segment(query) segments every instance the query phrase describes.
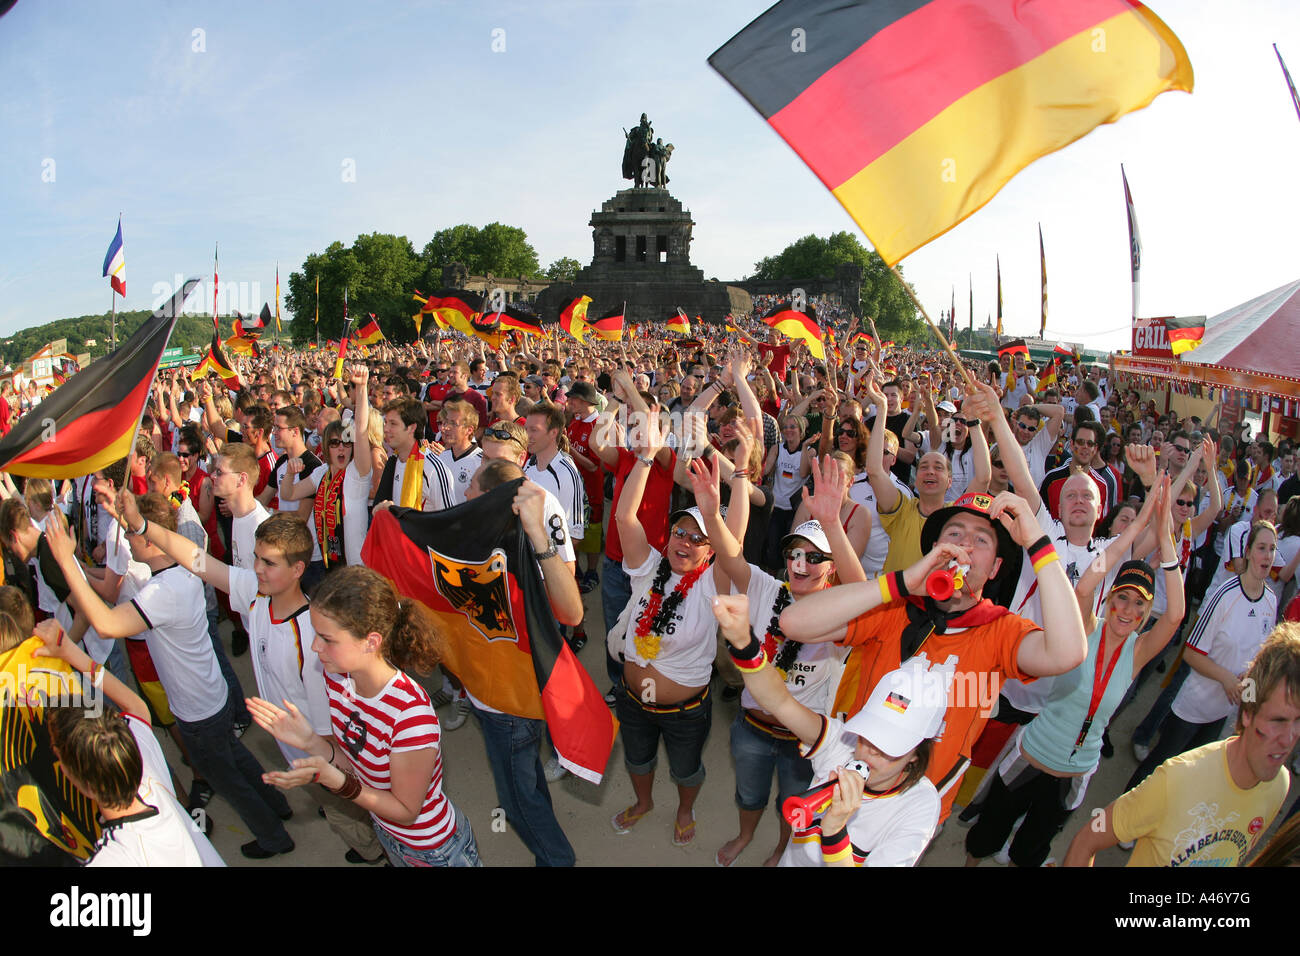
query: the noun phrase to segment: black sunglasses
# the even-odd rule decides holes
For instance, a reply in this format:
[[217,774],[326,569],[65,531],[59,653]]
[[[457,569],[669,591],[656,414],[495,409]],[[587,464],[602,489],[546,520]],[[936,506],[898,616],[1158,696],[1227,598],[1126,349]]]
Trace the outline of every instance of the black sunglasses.
[[783,556],[786,561],[793,560],[797,561],[801,559],[807,563],[812,565],[833,561],[834,557],[819,551],[811,551],[800,548],[792,548],[783,551]]
[[341,439],[336,438],[330,439],[327,443],[327,448],[332,449],[343,445],[346,443]]
[[500,441],[517,441],[516,437],[507,430],[500,428],[490,427],[484,430],[484,437]]

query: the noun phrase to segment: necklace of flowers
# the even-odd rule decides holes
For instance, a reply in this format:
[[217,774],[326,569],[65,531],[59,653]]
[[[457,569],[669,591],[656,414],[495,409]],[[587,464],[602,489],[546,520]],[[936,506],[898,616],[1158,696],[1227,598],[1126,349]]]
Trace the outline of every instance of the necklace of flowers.
[[665,601],[664,587],[672,572],[668,557],[663,557],[658,568],[649,593],[647,605],[638,618],[634,636],[634,644],[638,655],[647,660],[654,660],[659,654],[663,629],[674,617],[677,609],[695,583],[710,568],[707,563],[685,574]]
[[[793,599],[788,581],[782,585],[773,606],[773,613],[763,640],[763,649],[768,660],[772,661],[774,666],[784,679],[790,667],[794,662],[802,646],[799,642],[786,640],[779,623],[781,613],[792,603]],[[780,651],[777,651],[777,642],[781,642]]]

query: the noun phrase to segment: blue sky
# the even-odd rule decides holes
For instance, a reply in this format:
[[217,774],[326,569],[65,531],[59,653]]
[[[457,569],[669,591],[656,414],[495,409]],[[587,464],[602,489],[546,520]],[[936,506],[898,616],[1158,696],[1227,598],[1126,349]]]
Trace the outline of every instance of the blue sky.
[[[707,56],[769,5],[739,0],[343,4],[56,3],[21,0],[0,22],[0,210],[0,334],[63,316],[103,311],[110,301],[101,259],[122,212],[130,309],[148,308],[178,274],[210,276],[214,242],[221,244],[221,285],[244,293],[252,311],[273,294],[276,261],[284,276],[329,243],[373,231],[406,235],[418,250],[439,227],[500,221],[524,227],[543,265],[562,256],[591,260],[590,212],[618,189],[622,134],[645,111],[674,152],[671,189],[696,218],[692,258],[710,278],[735,279],[798,236],[858,228],[800,160],[706,63]],[[957,284],[958,316],[965,321],[967,275],[974,272],[976,325],[993,309],[995,253],[1001,256],[1008,331],[1037,332],[1039,221],[1046,237],[1052,334],[1098,347],[1126,346],[1130,293],[1119,164],[1124,161],[1137,206],[1144,248],[1142,311],[1150,315],[1215,313],[1298,277],[1292,224],[1300,219],[1300,127],[1271,50],[1276,41],[1300,78],[1300,4],[1277,0],[1224,5],[1202,0],[1153,0],[1153,7],[1185,43],[1197,76],[1194,95],[1174,93],[1024,170],[976,216],[905,260],[904,270],[936,317]]]

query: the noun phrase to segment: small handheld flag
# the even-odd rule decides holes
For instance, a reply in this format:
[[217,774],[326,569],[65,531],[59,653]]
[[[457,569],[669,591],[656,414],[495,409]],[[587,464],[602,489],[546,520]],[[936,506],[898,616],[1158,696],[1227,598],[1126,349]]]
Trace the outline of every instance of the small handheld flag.
[[822,331],[816,320],[815,311],[810,304],[806,312],[794,310],[787,299],[777,303],[762,320],[769,326],[791,339],[804,341],[813,355],[821,361],[825,361],[826,357],[822,339]]
[[690,321],[685,312],[679,306],[675,314],[667,320],[667,326],[668,330],[680,333],[685,335],[689,335],[691,331]]
[[587,308],[592,300],[590,296],[583,295],[576,298],[563,308],[559,317],[559,326],[582,344],[584,337],[591,327],[586,320]]
[[106,254],[103,265],[103,277],[109,277],[113,291],[125,298],[126,290],[124,255],[121,222],[120,217],[115,237],[111,242]]
[[601,339],[607,341],[622,341],[624,329],[624,307],[620,306],[589,322],[590,329]]

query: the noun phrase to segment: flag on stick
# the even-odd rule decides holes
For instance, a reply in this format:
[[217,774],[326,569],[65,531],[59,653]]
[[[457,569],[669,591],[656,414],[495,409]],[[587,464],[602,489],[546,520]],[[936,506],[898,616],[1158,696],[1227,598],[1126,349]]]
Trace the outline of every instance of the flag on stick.
[[317,275],[315,279],[315,294],[316,298],[315,313],[315,319],[314,323],[318,328],[319,322],[319,275]]
[[374,314],[370,313],[368,322],[359,327],[355,334],[356,345],[367,346],[384,340],[384,336],[377,322]]
[[1049,361],[1038,377],[1038,385],[1037,392],[1041,394],[1048,389],[1056,386],[1058,379],[1058,371],[1060,360],[1055,354]]
[[691,330],[689,318],[682,309],[678,307],[675,314],[668,319],[666,324],[669,331],[677,332],[684,335],[689,335]]
[[1047,277],[1046,273],[1045,250],[1040,222],[1039,227],[1040,251],[1041,291],[1040,338],[1044,337],[1047,323],[1048,307]]
[[[1027,4],[1014,0],[845,3],[840,0],[781,0],[710,56],[709,63],[749,101],[807,164],[859,224],[887,265],[892,265],[980,209],[1022,168],[1126,113],[1143,108],[1164,90],[1193,88],[1193,71],[1180,41],[1156,15],[1135,0],[1092,0]],[[791,55],[791,35],[822,38]],[[1105,54],[1098,55],[1097,35],[1105,37]]]
[[1300,119],[1300,97],[1294,84],[1284,61],[1276,44],[1272,44],[1280,65],[1298,117]]
[[219,244],[214,244],[214,268],[213,291],[213,310],[212,314],[215,334],[218,330],[218,313],[217,309],[218,295],[218,260]]
[[237,373],[225,353],[218,332],[214,330],[210,348],[195,370],[195,377],[202,377],[210,373],[216,373],[221,377],[227,388],[234,390],[241,388],[241,382]]
[[540,317],[534,314],[508,307],[498,315],[498,320],[501,328],[521,332],[526,335],[539,336],[543,335],[542,323]]
[[586,320],[587,308],[592,300],[590,296],[582,295],[573,300],[561,310],[559,318],[559,326],[582,344],[584,337],[591,328]]
[[589,322],[590,328],[601,339],[607,341],[621,341],[624,333],[624,307],[620,306]]
[[0,442],[0,470],[21,476],[56,479],[83,477],[128,455],[161,358],[185,300],[199,281],[191,278],[115,351],[78,372],[40,404],[39,413],[24,415]]
[[1193,317],[1169,317],[1165,319],[1166,334],[1172,351],[1175,356],[1180,356],[1185,352],[1196,349],[1201,344],[1205,334],[1205,319],[1202,315]]
[[348,316],[348,290],[345,285],[343,305],[344,319],[344,324],[339,344],[334,373],[334,379],[343,381],[343,369],[349,334],[352,322]]
[[1000,275],[1000,255],[997,258],[997,276],[996,299],[997,309],[995,335],[995,342],[1000,339],[1003,333],[1003,302],[1002,289]]
[[1006,355],[1014,355],[1019,354],[1029,358],[1029,350],[1023,338],[1019,338],[1006,343],[998,348],[998,353],[999,357]]
[[1135,213],[1135,209],[1123,165],[1121,163],[1121,171],[1124,190],[1130,245],[1132,296],[1132,318],[1136,319],[1139,314],[1140,271],[1141,257],[1141,242]]
[[276,268],[275,291],[275,325],[277,333],[282,330],[280,314],[280,284],[278,268],[278,262]]
[[106,254],[103,265],[103,277],[109,277],[113,291],[125,298],[126,289],[123,242],[120,216],[119,222],[115,236],[111,242]]
[[791,339],[804,341],[813,355],[824,363],[826,357],[822,340],[822,331],[816,320],[815,310],[808,304],[806,312],[794,310],[789,301],[785,300],[777,303],[763,319],[764,323]]
[[589,675],[559,633],[532,548],[510,506],[523,479],[508,483],[454,508],[433,512],[397,507],[376,512],[362,552],[364,564],[389,578],[402,596],[421,602],[439,621],[445,641],[444,664],[476,699],[502,712],[529,719],[545,719],[561,765],[589,782],[600,783],[614,742],[617,723]]

